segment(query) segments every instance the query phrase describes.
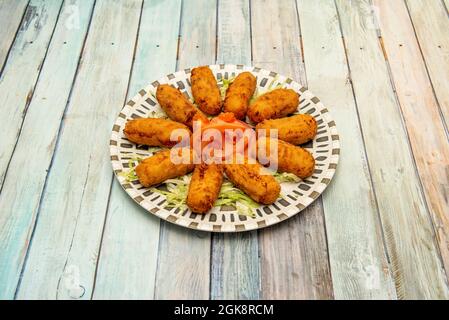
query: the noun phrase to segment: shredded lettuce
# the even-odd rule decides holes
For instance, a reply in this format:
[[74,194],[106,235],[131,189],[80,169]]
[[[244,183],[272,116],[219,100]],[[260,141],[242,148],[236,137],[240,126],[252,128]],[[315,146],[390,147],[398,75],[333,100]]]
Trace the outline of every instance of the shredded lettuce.
[[273,174],[275,178],[279,183],[290,182],[297,183],[301,181],[301,179],[295,175],[291,173],[282,172],[276,172]]
[[[225,180],[222,185],[218,198],[215,202],[214,206],[219,207],[225,205],[236,207],[238,214],[255,218],[255,209],[261,206],[238,188],[233,185],[229,180]],[[166,196],[167,206],[173,208],[187,208],[186,201],[192,173],[178,178],[167,180],[157,187],[153,187],[149,190]],[[138,180],[135,170],[136,166],[143,160],[140,156],[135,156],[128,161],[129,170],[119,173],[129,182]],[[267,88],[261,92],[256,87],[256,91],[251,99],[251,103],[261,95],[273,90],[281,88],[285,88],[287,84],[277,82],[279,76],[275,76]],[[273,172],[275,178],[279,183],[290,182],[298,182],[301,180],[298,177],[290,173],[283,173]],[[217,81],[220,88],[220,93],[223,99],[230,84],[235,80],[235,76],[228,79],[222,78]],[[150,118],[167,118],[166,112],[161,111],[151,111]],[[162,148],[156,147],[151,147],[147,150],[151,153],[158,152]],[[152,97],[156,99],[154,92],[148,92]]]
[[167,148],[157,147],[148,147],[147,151],[152,154],[153,154],[159,151],[166,149]]
[[[234,186],[230,181],[225,180],[222,185],[218,198],[215,203],[214,206],[218,207],[224,205],[234,206],[239,214],[252,217],[255,217],[255,213],[253,209],[258,208],[259,204],[254,201],[242,191]],[[171,208],[186,208],[186,200],[190,181],[192,173],[190,174],[179,178],[166,180],[161,186],[151,188],[152,191],[166,196],[167,206]]]
[[[137,166],[143,159],[143,158],[139,156],[135,156],[128,160],[128,170],[120,172],[119,175],[123,177],[124,177],[127,182],[130,182],[138,180],[135,170]],[[150,147],[149,146],[148,151],[152,154],[161,150],[163,149],[159,147]]]
[[[166,113],[161,109],[157,110],[154,110],[149,112],[148,118],[158,118],[167,119],[168,117]],[[158,101],[156,97],[156,96],[155,92],[151,91],[149,91],[148,94],[156,101]]]
[[156,95],[156,93],[152,91],[147,92],[155,99],[157,100]]
[[138,180],[138,178],[135,171],[135,167],[143,160],[141,157],[136,156],[128,160],[128,168],[130,168],[126,171],[123,171],[119,173],[119,175],[125,177],[126,181],[131,182],[137,180]]
[[[259,204],[253,200],[241,190],[233,185],[229,180],[225,180],[222,185],[218,198],[213,206],[219,207],[225,205],[236,207],[238,214],[255,218],[255,210],[253,209],[259,208]],[[164,195],[166,198],[168,208],[179,208],[184,209],[187,207],[186,202],[189,186],[192,174],[189,174],[178,178],[168,179],[158,187],[153,187],[149,190]],[[135,172],[135,168],[143,159],[137,156],[132,158],[128,161],[129,169],[120,173],[129,182],[139,180]],[[290,173],[284,173],[274,172],[273,175],[279,183],[290,182],[299,182],[300,178]]]
[[[265,90],[260,91],[259,88],[256,88],[255,92],[251,98],[250,100],[250,104],[260,96],[275,89],[286,88],[288,84],[285,82],[278,82],[279,77],[280,76],[276,75]],[[222,78],[220,80],[216,81],[220,88],[221,97],[224,99],[226,94],[226,92],[230,85],[235,79],[235,77],[232,77],[228,79]]]
[[[188,188],[192,173],[175,179],[169,179],[164,182],[161,186],[151,188],[152,191],[166,196],[167,206],[171,208],[179,208],[183,209],[186,208],[186,200],[188,192]],[[162,189],[165,187],[166,190]]]
[[154,111],[150,111],[148,118],[155,118],[168,119],[168,117],[166,113],[164,111],[160,110],[152,110]]
[[[295,175],[291,173],[281,172],[274,172],[272,173],[277,182],[281,184],[284,183],[297,183],[301,181],[301,179]],[[280,193],[279,197],[282,199],[286,199],[286,196],[282,193]],[[290,194],[290,197],[292,197],[297,200],[297,196]]]
[[278,81],[279,77],[277,74],[270,83],[267,89],[269,91],[276,89],[282,88],[286,83],[275,83]]
[[226,92],[230,85],[235,79],[235,77],[232,77],[228,79],[222,78],[221,79],[217,81],[217,83],[220,87],[220,92],[222,99],[224,99],[226,94]]
[[256,90],[251,99],[250,100],[250,104],[251,104],[260,96],[276,89],[286,88],[288,84],[285,82],[283,83],[278,81],[279,76],[277,74],[273,79],[268,86],[266,90],[264,90],[260,91],[259,88],[256,88]]
[[255,218],[255,213],[253,209],[259,208],[259,204],[253,200],[247,195],[242,191],[234,186],[229,180],[225,180],[222,185],[217,201],[215,202],[215,206],[219,206],[226,205],[234,206],[239,214],[249,216]]

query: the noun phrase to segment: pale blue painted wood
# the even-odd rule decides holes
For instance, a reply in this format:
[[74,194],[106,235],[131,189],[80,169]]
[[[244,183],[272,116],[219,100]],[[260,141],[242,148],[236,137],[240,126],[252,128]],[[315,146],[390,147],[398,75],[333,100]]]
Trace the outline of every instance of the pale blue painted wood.
[[110,135],[111,125],[125,100],[142,3],[141,1],[111,1],[97,0],[77,77],[65,117],[52,166],[43,195],[38,220],[17,298],[87,299],[91,297],[98,254],[112,178],[108,143]]
[[0,2],[0,73],[2,69],[5,61],[6,61],[8,53],[14,40],[19,27],[21,22],[29,0],[4,0]]
[[[318,199],[314,204],[294,217],[278,225],[260,231],[259,243],[261,259],[261,298],[268,299],[329,299],[333,297],[327,251],[324,221],[321,199]],[[255,66],[259,66],[291,77],[306,86],[306,76],[302,60],[299,24],[297,14],[295,1],[270,1],[251,1],[251,7],[253,62]]]
[[[176,299],[180,298],[193,299],[209,299],[210,259],[211,238],[209,233],[191,230],[177,226],[164,221],[161,226],[161,233],[158,265],[155,292],[155,299]],[[181,40],[180,38],[178,69],[201,65],[213,64],[215,60],[216,28],[216,1],[206,0],[191,0],[183,2],[182,8],[181,31]]]
[[251,36],[250,13],[250,0],[231,0],[227,1],[218,1],[217,42],[217,62],[221,63],[240,64],[251,65]]
[[[42,201],[42,210],[18,298],[90,298],[111,178],[107,147],[100,141],[107,141],[114,118],[124,101],[141,2],[123,3],[98,1],[93,27],[75,87],[54,163]],[[443,282],[443,273],[428,217],[424,214],[425,210],[407,144],[388,82],[378,41],[373,30],[364,28],[369,8],[364,1],[356,10],[339,1],[357,101],[377,196],[399,297],[447,297]],[[351,140],[351,149],[343,148],[335,180],[323,196],[335,297],[393,297],[384,260],[378,253],[378,230],[373,227],[373,207],[367,167],[361,147],[350,83],[344,83],[346,66],[342,44],[338,44],[338,22],[331,1],[318,4],[303,0],[297,0],[304,43],[305,62],[309,87],[333,110],[343,143]],[[51,43],[0,196],[0,298],[12,298],[37,212],[43,181],[56,141],[58,123],[63,111],[79,50],[82,30],[62,31],[60,20]],[[214,237],[212,269],[208,270],[210,235],[163,225],[156,297],[207,298],[209,290],[212,298],[233,298],[256,297],[256,263],[248,257],[257,249],[250,233]],[[133,204],[114,181],[107,218],[94,298],[152,298],[154,275],[158,221]],[[324,261],[322,223],[320,201],[291,221],[261,232],[262,298],[292,297],[331,298],[329,271]],[[263,2],[252,1],[254,64],[290,75],[306,83],[301,63],[299,30],[295,27],[292,2],[284,0],[278,9],[274,1]],[[14,44],[0,84],[9,76],[9,89],[0,94],[2,101],[24,100],[16,115],[6,114],[9,119],[20,120],[28,91],[13,83],[23,82],[34,88],[46,49],[42,40],[33,40],[32,46],[27,39],[47,29],[47,44],[52,30],[47,24],[34,25],[41,18],[31,15],[38,9],[32,6]],[[183,5],[191,17],[184,17],[179,68],[214,62],[215,26],[211,20],[215,14],[210,3],[198,1],[192,4]],[[148,36],[155,31],[142,20],[134,70],[147,70],[132,75],[129,93],[130,97],[149,81],[174,69],[173,60],[161,56],[151,48],[160,38],[160,49],[166,40],[173,55],[173,43],[163,36]],[[242,26],[240,13],[234,9],[230,22],[221,21],[222,11],[235,4],[245,12],[245,1],[234,0],[224,9],[226,1],[219,1],[218,22],[217,61],[245,63],[247,46],[237,43],[245,34],[225,32]],[[425,25],[419,18],[422,13],[410,6],[412,18],[426,57],[426,63],[436,65],[442,56],[429,50],[434,39],[423,39]],[[145,1],[142,19],[152,10],[169,10],[167,2]],[[381,130],[395,133],[388,141],[376,141]],[[96,145],[77,146],[78,141],[92,139]],[[158,61],[152,68],[146,65],[152,54]],[[380,288],[372,287],[381,268]],[[165,30],[173,37],[176,33],[176,24]],[[360,187],[358,196],[344,189]],[[208,14],[206,20],[198,8],[205,8]],[[21,103],[9,103],[8,113],[15,107]],[[52,3],[31,1],[40,6],[48,6]],[[394,178],[394,182],[381,180],[386,176]],[[74,39],[61,46],[61,39]],[[78,1],[66,0],[65,7]],[[141,234],[155,229],[155,235]],[[19,93],[14,99],[8,95],[12,92]],[[439,71],[433,67],[431,78]],[[366,221],[366,235],[361,233]],[[66,52],[72,46],[75,52]]]
[[[116,180],[114,181],[110,198],[106,224],[102,244],[93,299],[152,299],[154,295],[154,289],[158,252],[160,219],[138,206],[123,190]],[[165,75],[175,71],[179,28],[181,9],[181,0],[166,2],[165,1],[144,1],[137,46],[128,96],[131,97],[151,82]]]
[[378,205],[398,298],[403,299],[448,299],[449,293],[439,251],[431,221],[424,199],[398,104],[390,81],[390,77],[383,52],[378,40],[377,30],[373,27],[370,1],[349,2],[342,0],[336,0],[337,5],[354,87],[354,92],[360,117],[364,139]]
[[25,16],[10,53],[8,60],[0,79],[0,96],[2,99],[0,106],[0,119],[2,119],[2,139],[0,139],[0,186],[2,186],[8,164],[10,159],[21,128],[23,118],[31,99],[39,73],[40,67],[44,59],[55,25],[61,6],[62,0],[57,0],[49,2],[41,0],[34,0],[29,3]]
[[413,24],[415,34],[420,45],[420,49],[426,64],[427,70],[432,83],[432,88],[434,91],[439,104],[443,119],[445,122],[446,130],[449,130],[449,92],[448,88],[449,78],[449,15],[448,8],[449,0],[445,0],[445,2],[437,1],[415,0],[405,0],[408,9],[408,13]]
[[[257,231],[243,233],[229,234],[212,234],[211,293],[211,299],[258,299],[260,288],[258,246]],[[217,56],[217,63],[223,63],[251,65],[251,41],[250,34],[249,1],[245,0],[232,0],[228,1],[219,1],[218,13]]]
[[[28,248],[31,235],[36,219],[40,197],[55,146],[61,119],[67,103],[90,19],[94,1],[66,1],[62,9],[35,91],[31,102],[5,179],[0,197],[0,242],[2,250],[0,250],[0,298],[13,298]],[[72,28],[65,23],[72,13],[72,6],[76,6],[78,13],[78,28]]]
[[[406,6],[404,2],[385,2],[374,0],[378,13],[383,16],[379,23],[380,32],[391,73],[391,79],[394,84],[396,94],[405,122],[417,169],[420,177],[430,213],[432,217],[441,256],[447,277],[449,276],[449,214],[449,173],[449,143],[448,136],[441,118],[437,99],[427,73],[419,45]],[[434,15],[435,19],[445,19],[449,30],[449,21],[448,16]],[[446,83],[449,83],[449,74],[447,79]],[[449,32],[447,42],[449,46]],[[406,42],[408,47],[403,47]],[[403,66],[414,66],[405,68]],[[422,133],[425,127],[425,134]]]
[[337,171],[331,184],[323,195],[323,202],[334,293],[336,299],[387,299],[396,297],[384,249],[380,224],[369,172],[355,103],[349,78],[349,71],[346,60],[335,4],[333,0],[323,0],[317,1],[297,0],[303,45],[305,66],[309,88],[330,110],[338,128],[342,150]]

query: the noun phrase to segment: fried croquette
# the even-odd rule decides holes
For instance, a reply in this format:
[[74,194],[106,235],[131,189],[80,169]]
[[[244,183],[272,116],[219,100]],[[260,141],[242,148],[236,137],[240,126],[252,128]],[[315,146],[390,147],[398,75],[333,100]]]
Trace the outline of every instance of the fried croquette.
[[207,164],[203,163],[203,164],[196,165],[190,182],[187,200],[188,207],[194,212],[203,214],[209,211],[213,207],[216,200],[218,198],[223,180],[223,169],[221,165],[215,164]]
[[253,122],[258,123],[268,119],[282,118],[296,111],[299,104],[299,94],[291,89],[275,89],[258,97],[249,107],[247,114],[248,116]]
[[[310,152],[302,148],[278,139],[258,138],[257,142],[258,152],[258,161],[264,165],[273,165],[274,163],[269,162],[270,158],[270,144],[277,141],[277,161],[275,156],[273,160],[277,165],[277,171],[282,172],[292,173],[302,179],[304,179],[312,175],[315,167],[315,160]],[[265,155],[261,154],[259,149],[265,149]]]
[[277,119],[265,120],[256,125],[256,130],[262,129],[266,129],[266,135],[269,136],[272,129],[278,130],[278,139],[279,139],[292,144],[297,145],[305,143],[311,140],[315,137],[317,130],[317,123],[315,119],[311,115],[305,114],[300,114],[289,117],[281,118]]
[[156,93],[156,97],[163,110],[167,113],[171,120],[181,123],[189,127],[192,127],[192,122],[194,117],[203,119],[207,120],[207,118],[182,94],[180,90],[176,89],[171,86],[167,84],[163,84],[158,86]]
[[[131,120],[126,123],[124,131],[126,137],[131,141],[138,144],[152,146],[171,147],[177,144],[179,140],[186,137],[190,137],[191,133],[188,127],[180,123],[168,119],[152,118],[141,118],[139,119]],[[171,135],[174,130],[179,130],[179,135],[172,140],[171,139]]]
[[262,174],[263,167],[257,163],[251,164],[246,161],[242,164],[233,163],[231,164],[224,164],[224,169],[227,176],[233,183],[255,201],[262,204],[270,204],[276,201],[280,193],[280,185],[271,174]]
[[256,86],[256,79],[252,73],[248,72],[243,72],[238,75],[230,85],[226,92],[224,103],[224,112],[233,112],[237,119],[243,120],[245,119],[250,100],[254,93]]
[[207,114],[212,115],[217,115],[221,110],[222,105],[220,92],[218,87],[217,82],[211,70],[208,66],[203,66],[201,67],[193,68],[191,72],[191,88],[194,99],[200,110]]
[[[192,154],[192,151],[188,149],[175,148],[173,149],[160,151],[152,156],[143,160],[135,169],[138,179],[143,186],[148,187],[164,182],[165,180],[182,176],[194,170],[194,165],[191,158]],[[179,157],[183,151],[187,153],[188,155],[187,163],[175,163],[172,158],[171,152],[178,152]]]

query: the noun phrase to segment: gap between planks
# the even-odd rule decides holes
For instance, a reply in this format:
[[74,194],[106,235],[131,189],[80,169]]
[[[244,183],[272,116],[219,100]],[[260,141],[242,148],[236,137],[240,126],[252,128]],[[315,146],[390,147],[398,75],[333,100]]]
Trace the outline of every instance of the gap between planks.
[[[395,277],[398,292],[398,296],[402,298],[407,297],[428,296],[442,296],[448,293],[441,281],[440,277],[440,270],[435,270],[435,273],[428,277],[433,277],[431,281],[424,281],[424,269],[431,265],[439,263],[437,251],[426,252],[424,248],[416,248],[418,257],[419,264],[412,267],[405,262],[407,261],[402,261],[404,253],[396,250],[396,246],[400,243],[405,242],[404,245],[408,244],[411,246],[410,241],[412,241],[411,237],[419,236],[417,233],[424,237],[427,231],[424,225],[417,227],[416,223],[423,218],[428,217],[428,212],[424,206],[421,210],[415,206],[412,212],[416,213],[407,218],[410,224],[404,226],[403,232],[399,232],[391,219],[403,219],[401,210],[391,217],[389,217],[383,213],[382,219],[382,224],[388,234],[387,239],[387,246],[390,250],[390,255],[393,260],[393,270]],[[342,10],[346,14],[345,29],[354,39],[354,41],[368,41],[373,35],[372,30],[363,34],[358,34],[358,30],[354,29],[354,24],[348,21],[360,22],[359,20],[363,22],[363,17],[359,15],[366,9],[367,3],[357,3],[357,11],[353,12],[354,8],[338,0],[338,11]],[[398,115],[397,119],[393,112],[388,111],[392,117],[394,121],[399,121],[404,131],[405,144],[399,144],[398,147],[406,148],[409,152],[411,151],[407,139],[407,133],[404,126],[399,107],[394,97],[394,93],[392,90],[393,97],[386,95],[384,102],[391,104],[394,102]],[[347,58],[357,65],[355,58],[361,59],[362,55],[373,54],[374,63],[378,59],[376,46],[367,42],[363,42],[367,47],[367,53],[360,51],[352,45],[351,58],[347,52]],[[416,175],[416,168],[413,162],[413,154],[410,153],[411,169],[407,165],[401,169],[408,171],[408,177],[397,177],[403,184],[407,180],[415,177],[419,179]],[[372,141],[364,141],[370,149],[368,153],[380,163],[375,165],[377,169],[392,171],[385,167],[375,153],[372,148],[376,143]],[[422,203],[423,197],[422,191],[415,191],[408,186],[404,192],[408,192],[411,197],[414,194]],[[366,120],[366,113],[360,121],[365,124],[364,130],[372,134],[373,126],[377,124],[374,117],[372,125],[367,125]],[[391,83],[389,74],[386,66],[385,75],[382,70],[377,71],[378,82],[384,78]],[[418,273],[413,278],[418,278],[421,284],[414,287],[412,277],[413,273]],[[387,91],[385,84],[378,84],[377,90],[386,90],[381,92],[388,92]],[[362,113],[368,112],[363,109],[367,107],[367,102],[364,98],[364,106],[362,105]],[[389,207],[385,202],[382,206],[381,211],[387,210]],[[409,157],[399,157],[406,165]],[[386,196],[385,190],[379,189],[382,198]],[[358,78],[363,78],[364,74],[358,74]],[[384,53],[382,53],[383,62],[385,63]],[[405,247],[404,250],[411,250],[410,247]],[[363,91],[359,84],[357,89]],[[378,172],[375,180],[379,180]],[[361,51],[366,49],[360,46]],[[431,234],[427,234],[426,237],[431,237]],[[351,21],[347,16],[351,15]],[[381,44],[379,44],[379,50],[381,50]],[[384,125],[387,129],[389,125]],[[341,13],[339,13],[341,22]],[[375,182],[377,186],[379,181]],[[425,206],[425,202],[421,205]],[[378,200],[380,195],[377,195]],[[425,258],[426,254],[429,257]],[[380,60],[376,62],[380,63]],[[360,109],[360,103],[358,103]]]
[[[4,31],[8,32],[8,28],[11,24],[15,27],[10,32],[13,33],[8,41],[5,44],[6,39],[0,38],[0,46],[9,44],[7,50],[5,50],[0,47],[0,79],[4,69],[8,61],[9,56],[15,40],[25,18],[26,13],[30,2],[30,0],[15,1],[16,8],[20,12],[8,12],[8,18],[16,19],[17,24],[14,26],[14,24],[7,21],[8,25],[9,26],[1,31],[6,32]],[[1,5],[4,5],[5,3],[10,4],[13,2],[11,1],[3,1]],[[16,18],[18,13],[20,15],[20,19],[17,19]],[[5,10],[0,7],[0,11]],[[20,11],[23,11],[21,15]]]
[[[409,13],[406,3],[392,1],[389,7],[384,7],[384,3],[374,0],[383,15],[379,23],[379,37],[385,56],[385,60],[389,74],[391,85],[393,89],[406,132],[410,150],[413,155],[413,160],[420,187],[429,215],[429,220],[436,238],[440,253],[440,257],[447,279],[449,270],[449,222],[445,216],[445,212],[449,209],[444,189],[449,183],[445,175],[444,159],[449,160],[449,146],[447,142],[447,132],[435,91],[429,75],[424,56]],[[394,22],[387,9],[396,11],[395,19],[404,19],[400,26],[390,25]],[[413,67],[405,69],[409,71],[407,79],[405,74],[401,74],[402,67],[398,64],[406,61]],[[425,126],[427,133],[426,142],[421,139],[422,134],[415,130],[420,126]],[[427,107],[427,111],[419,116],[422,109],[413,110],[415,101]],[[403,51],[398,50],[395,35],[400,43],[399,48],[407,46],[409,50]],[[390,47],[385,47],[382,36],[384,32]],[[423,92],[412,100],[407,97],[415,95],[419,89]],[[388,58],[387,53],[388,49],[393,55],[393,60]],[[418,113],[418,119],[414,115]],[[401,57],[397,56],[402,53]]]
[[[94,172],[96,165],[101,165],[101,161],[94,163],[89,163],[94,157],[98,160],[98,153],[96,156],[90,155],[88,167],[77,171],[79,177],[76,177],[75,172],[68,172],[64,169],[65,163],[80,162],[84,160],[67,155],[72,161],[66,162],[60,158],[72,150],[66,148],[73,136],[83,134],[72,127],[80,120],[72,116],[76,109],[83,108],[83,103],[78,103],[84,99],[78,90],[83,85],[89,86],[88,83],[77,82],[73,87],[73,91],[68,109],[64,127],[60,136],[59,150],[57,151],[47,183],[47,190],[51,190],[51,192],[46,192],[44,196],[40,212],[40,222],[36,229],[34,236],[33,247],[30,253],[22,282],[21,288],[18,293],[19,297],[26,297],[33,296],[46,297],[55,295],[64,296],[69,293],[63,290],[59,292],[57,283],[59,275],[64,275],[69,270],[59,270],[65,256],[67,261],[74,255],[79,254],[81,249],[90,252],[95,251],[95,245],[96,237],[100,238],[104,217],[92,217],[96,221],[81,221],[92,218],[82,208],[87,205],[91,212],[95,212],[96,207],[101,213],[101,198],[99,200],[92,198],[92,194],[101,192],[102,186],[97,181],[95,191],[91,190],[86,190],[81,196],[81,203],[75,206],[71,205],[64,212],[58,211],[61,214],[49,217],[53,205],[59,208],[64,207],[64,204],[59,204],[47,199],[56,193],[61,192],[67,185],[61,185],[57,188],[55,188],[58,172],[64,171],[67,177],[76,185],[75,180],[87,187],[92,188],[93,184],[86,185],[86,182],[95,182],[88,179],[90,174]],[[80,65],[78,79],[80,79],[82,70],[84,76],[93,77],[92,79],[98,76],[102,79],[100,73],[90,72],[85,70],[91,66],[89,59],[95,59],[94,54],[98,53],[97,50],[109,50],[109,48],[98,46],[91,46],[94,36],[101,36],[101,32],[106,32],[102,26],[98,22],[89,29],[94,29],[94,33],[89,33],[83,57],[86,61]],[[137,13],[136,2],[133,5],[121,6],[117,2],[111,3],[105,8],[105,2],[100,2],[101,9],[96,10],[94,14],[96,20],[98,14],[108,22],[113,18],[108,14],[121,13],[120,17],[122,21],[115,21],[117,27],[121,23],[130,21],[134,13]],[[103,55],[112,60],[114,56],[127,57],[132,61],[132,52],[130,40],[124,37],[122,32],[114,32],[113,26],[108,31],[110,35],[117,38],[116,42],[123,40],[120,44],[123,45],[114,47],[116,54],[112,53]],[[91,257],[84,251],[84,253],[74,258],[78,266],[84,271],[81,285],[84,287],[87,292],[85,299],[89,297],[92,284],[86,279],[93,275],[90,263]],[[104,109],[105,105],[114,104],[121,104],[115,100],[125,98],[119,94],[121,90],[117,90],[104,98],[105,104],[102,106],[103,114],[107,114]],[[62,215],[69,216],[72,211],[72,217],[77,220],[75,224],[69,218],[64,225],[63,231],[59,235],[50,231],[52,227],[58,228],[58,223],[61,222]],[[54,247],[51,255],[49,255],[45,244],[52,241],[48,238],[52,236],[60,236],[59,241],[53,241]],[[128,63],[124,59],[115,65],[116,72],[125,71]],[[81,238],[83,231],[86,236],[91,232],[93,242],[82,245],[86,239]],[[54,258],[52,264],[38,257],[46,254]],[[71,246],[66,252],[63,244],[71,241],[70,238],[74,239],[72,248]],[[71,200],[79,200],[76,192],[68,193]],[[109,191],[110,183],[110,168],[105,176],[109,176],[103,182],[108,182],[107,187]],[[110,114],[106,119],[97,119],[99,124],[109,122]],[[84,174],[79,172],[88,169],[85,173],[87,179],[83,179]],[[83,226],[83,222],[88,224],[84,225],[84,229],[80,231],[79,225]],[[56,197],[55,202],[61,201],[61,197]],[[84,211],[85,213],[82,220],[80,214]],[[73,212],[78,206],[80,210],[77,212]],[[111,72],[111,81],[115,80]],[[92,130],[95,130],[96,126],[91,126]],[[103,173],[98,172],[98,175],[103,176]],[[99,234],[94,234],[97,229]],[[90,120],[87,118],[84,124]],[[103,189],[107,188],[103,183]],[[117,89],[121,82],[116,85]],[[67,199],[66,206],[70,200]],[[89,202],[89,199],[96,202]],[[73,234],[69,235],[72,229]],[[36,272],[29,272],[30,269]],[[89,198],[83,196],[87,194]],[[59,251],[59,254],[54,253]],[[50,271],[52,268],[54,272]],[[125,90],[127,83],[124,87]]]

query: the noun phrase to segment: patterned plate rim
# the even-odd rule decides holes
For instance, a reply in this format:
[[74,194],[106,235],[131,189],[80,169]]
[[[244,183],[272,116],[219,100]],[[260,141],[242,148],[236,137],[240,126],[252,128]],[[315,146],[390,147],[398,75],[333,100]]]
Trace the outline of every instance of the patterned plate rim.
[[[268,221],[265,219],[261,221],[265,223],[254,223],[248,226],[243,223],[239,229],[237,224],[234,229],[225,229],[207,228],[203,224],[203,228],[200,228],[198,223],[181,224],[179,219],[173,219],[174,216],[169,214],[165,216],[158,214],[161,210],[150,210],[144,207],[137,199],[139,197],[133,197],[127,190],[126,184],[124,184],[120,181],[117,170],[113,169],[116,163],[122,164],[116,154],[119,154],[119,147],[117,141],[115,141],[116,127],[121,127],[117,123],[119,118],[126,119],[122,111],[127,107],[132,107],[148,92],[151,87],[155,88],[160,83],[165,83],[171,79],[175,79],[184,73],[189,74],[193,66],[167,75],[157,80],[152,82],[146,87],[140,91],[122,107],[114,123],[111,136],[109,143],[110,155],[113,172],[121,187],[132,200],[146,211],[154,215],[159,218],[179,226],[199,231],[219,233],[230,233],[252,231],[272,226],[288,219],[298,214],[316,200],[327,188],[334,177],[339,160],[340,150],[340,140],[335,121],[332,118],[329,111],[322,103],[319,98],[304,87],[290,78],[284,77],[288,84],[295,83],[299,85],[299,91],[302,96],[307,95],[314,105],[318,106],[321,114],[325,120],[330,131],[331,137],[330,144],[331,142],[330,151],[332,161],[327,169],[323,169],[326,173],[326,177],[320,182],[322,186],[319,191],[313,191],[307,202],[299,205],[296,213],[289,215],[282,213],[275,219]],[[208,66],[213,70],[217,69],[219,70],[233,68],[237,71],[247,71],[266,74],[272,77],[278,75],[278,73],[254,66],[250,66],[229,64],[217,64]]]

